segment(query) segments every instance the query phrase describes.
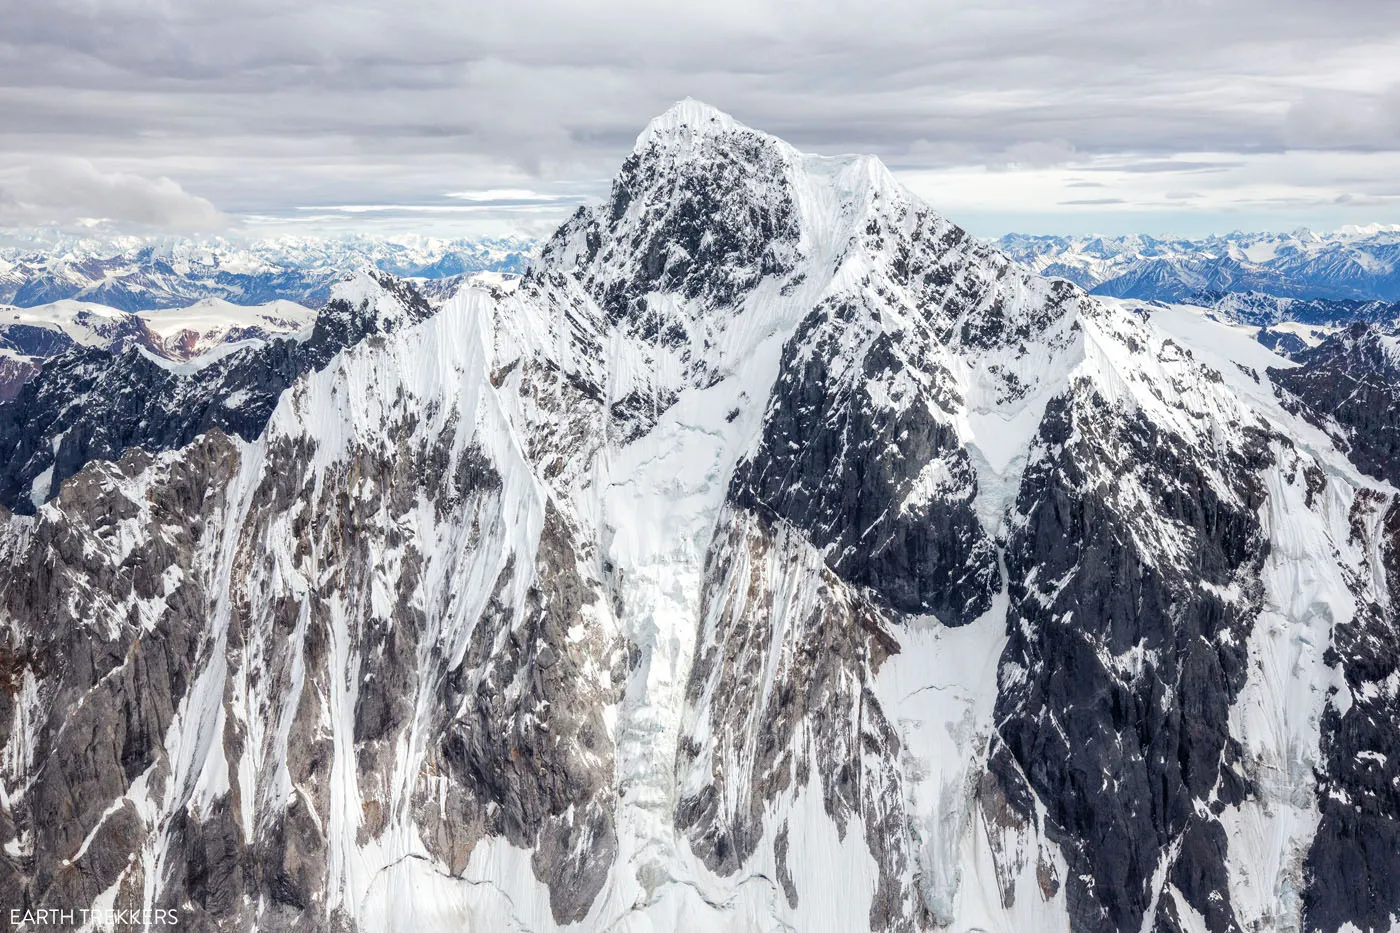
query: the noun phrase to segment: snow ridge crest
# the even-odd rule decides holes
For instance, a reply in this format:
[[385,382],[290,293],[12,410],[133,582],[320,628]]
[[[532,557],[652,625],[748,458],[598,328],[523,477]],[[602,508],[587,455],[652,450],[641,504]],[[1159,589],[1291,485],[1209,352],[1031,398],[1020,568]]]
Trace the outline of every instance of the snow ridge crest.
[[719,109],[693,98],[688,97],[677,102],[650,122],[638,137],[634,149],[643,150],[653,143],[666,144],[670,142],[689,142],[704,136],[715,136],[741,132],[758,133]]

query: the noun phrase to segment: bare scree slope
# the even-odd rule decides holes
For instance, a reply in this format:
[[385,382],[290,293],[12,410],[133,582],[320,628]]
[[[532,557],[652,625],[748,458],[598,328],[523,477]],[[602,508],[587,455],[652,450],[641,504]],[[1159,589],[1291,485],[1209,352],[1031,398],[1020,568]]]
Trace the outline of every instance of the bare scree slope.
[[[6,905],[171,908],[194,930],[965,931],[1387,930],[1400,907],[1397,459],[1372,441],[1395,436],[1397,338],[1362,325],[1294,362],[1181,307],[1137,311],[1028,272],[911,197],[876,159],[810,157],[696,102],[683,102],[646,128],[602,204],[575,213],[515,291],[467,290],[436,313],[390,279],[347,282],[330,307],[340,338],[218,371],[161,370],[149,413],[113,409],[103,447],[84,455],[67,439],[83,407],[118,404],[92,393],[140,357],[66,363],[25,390],[50,400],[42,438],[8,440],[15,498],[38,508],[0,523],[0,902]],[[217,415],[255,400],[255,422]]]

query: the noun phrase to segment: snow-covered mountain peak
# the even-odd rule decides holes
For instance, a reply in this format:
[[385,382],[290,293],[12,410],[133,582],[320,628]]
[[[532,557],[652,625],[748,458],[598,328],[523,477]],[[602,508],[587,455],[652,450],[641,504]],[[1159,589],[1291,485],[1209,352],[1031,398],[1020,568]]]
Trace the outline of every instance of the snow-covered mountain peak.
[[[870,264],[847,263],[862,252],[880,252],[891,236],[902,241],[936,240],[955,228],[902,186],[875,156],[830,157],[802,154],[779,138],[751,129],[709,106],[687,99],[653,121],[621,167],[604,204],[580,209],[543,249],[536,279],[564,273],[577,277],[614,322],[644,315],[643,294],[669,293],[698,308],[737,308],[766,281],[775,282],[789,295],[801,287],[810,303],[836,274],[861,278]],[[967,239],[959,229],[949,242]]]
[[637,138],[633,152],[642,151],[654,145],[689,145],[701,137],[732,134],[737,132],[752,133],[756,132],[722,111],[705,103],[692,98],[686,98],[675,103],[663,113],[652,120]]
[[384,282],[367,269],[359,268],[349,273],[331,287],[331,300],[337,299],[346,301],[353,305],[357,305],[367,300],[378,298],[384,291]]
[[1349,224],[1341,226],[1337,231],[1338,236],[1363,238],[1376,236],[1382,234],[1389,234],[1400,233],[1400,224],[1371,223],[1363,225]]
[[[875,156],[810,156],[693,101],[660,116],[621,167],[607,202],[579,210],[553,237],[525,282],[524,295],[549,293],[548,304],[568,309],[569,325],[552,331],[576,336],[548,354],[564,369],[582,372],[611,401],[630,408],[643,396],[651,410],[687,386],[707,386],[735,371],[756,345],[791,333],[805,317],[828,317],[799,352],[825,355],[836,350],[851,368],[843,378],[858,379],[866,353],[901,359],[899,383],[918,378],[923,396],[952,418],[968,380],[981,380],[977,396],[1009,403],[1036,394],[1045,357],[1069,345],[1072,325],[1053,327],[1084,300],[1075,289],[1034,276],[953,224],[901,185]],[[635,349],[606,362],[595,350],[622,341]]]
[[[1065,280],[1041,278],[934,212],[870,157],[817,158],[688,101],[660,119],[621,168],[609,199],[574,214],[519,285],[462,288],[436,313],[403,281],[364,271],[340,280],[311,332],[171,366],[144,351],[75,353],[44,369],[0,415],[0,493],[35,514],[0,523],[0,812],[7,902],[173,909],[191,929],[348,931],[557,930],[1045,931],[1387,930],[1400,899],[1399,808],[1376,788],[1400,786],[1396,593],[1400,591],[1400,404],[1394,375],[1363,354],[1396,356],[1394,331],[1331,333],[1290,362],[1200,308],[1096,299]],[[1097,262],[1122,250],[1177,263],[1173,242],[1147,238],[1055,240],[1056,255]],[[1294,240],[1212,239],[1191,256],[1281,254]]]
[[388,331],[417,322],[427,317],[431,312],[420,294],[408,287],[403,281],[367,268],[359,268],[331,287],[331,305],[341,301],[357,315],[373,317],[377,322],[376,330]]
[[523,284],[525,291],[566,291],[555,302],[580,307],[577,316],[588,342],[605,340],[610,329],[627,339],[670,348],[685,357],[714,343],[747,309],[766,314],[804,285],[799,268],[805,252],[797,152],[779,141],[717,116],[692,101],[655,120],[618,171],[606,202],[579,210],[543,248],[540,259]]

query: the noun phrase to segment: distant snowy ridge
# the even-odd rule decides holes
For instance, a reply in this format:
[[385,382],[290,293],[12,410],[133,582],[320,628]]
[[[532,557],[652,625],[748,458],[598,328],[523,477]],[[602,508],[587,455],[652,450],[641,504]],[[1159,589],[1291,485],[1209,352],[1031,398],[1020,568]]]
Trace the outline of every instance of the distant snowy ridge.
[[1070,237],[1011,234],[997,240],[998,247],[1039,273],[1066,278],[1096,294],[1130,298],[1182,301],[1202,293],[1256,292],[1277,297],[1400,302],[1400,227],[1374,224],[1326,233],[1301,230],[1283,234],[1232,234],[1193,240],[1143,235]]
[[[224,344],[263,341],[309,328],[317,313],[304,302],[300,301],[277,299],[254,305],[207,296],[187,306],[160,307],[134,313],[94,302],[64,299],[30,307],[0,306],[0,401],[12,398],[45,362],[77,348],[101,348],[117,353],[138,345],[157,356],[175,360],[191,359]],[[489,271],[459,273],[440,278],[410,278],[428,302],[439,305],[463,288],[479,286],[509,291],[519,280],[518,273]],[[327,295],[333,294],[336,286],[332,281]]]
[[250,339],[265,339],[272,336],[297,332],[313,323],[316,316],[314,311],[296,302],[280,300],[254,306],[236,305],[219,298],[206,298],[186,308],[143,311],[137,314],[160,339],[164,355],[184,359],[199,355],[219,344]]
[[520,237],[453,239],[427,237],[283,237],[267,239],[88,238],[35,236],[32,240],[0,247],[0,302],[28,307],[70,298],[129,311],[185,307],[210,297],[241,305],[255,305],[284,299],[316,308],[328,298],[332,284],[360,268],[427,280],[449,279],[483,271],[523,273],[536,246],[533,240]]

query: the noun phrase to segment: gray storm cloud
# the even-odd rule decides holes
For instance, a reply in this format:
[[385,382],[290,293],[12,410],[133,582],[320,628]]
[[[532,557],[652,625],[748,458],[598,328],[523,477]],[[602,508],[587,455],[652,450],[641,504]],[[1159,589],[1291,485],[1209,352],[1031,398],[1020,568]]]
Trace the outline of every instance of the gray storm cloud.
[[[0,172],[41,166],[60,154],[82,154],[102,174],[145,179],[172,217],[198,218],[197,205],[160,200],[165,178],[231,214],[284,214],[309,205],[432,203],[452,192],[510,189],[550,194],[597,193],[645,122],[679,97],[696,96],[808,149],[875,152],[898,171],[923,172],[977,167],[999,171],[1042,170],[1079,162],[1165,164],[1181,153],[1210,153],[1217,162],[1287,153],[1393,153],[1400,149],[1395,106],[1400,79],[1400,13],[1380,2],[1084,2],[882,3],[717,0],[706,4],[599,3],[277,2],[266,0],[57,0],[39,4],[0,0]],[[1393,176],[1387,164],[1367,167],[1347,190],[1361,198]],[[1340,166],[1309,157],[1304,183],[1323,187]],[[1050,206],[1064,201],[1061,189],[1044,199]],[[1125,202],[1148,195],[1125,190]]]
[[178,232],[209,232],[225,229],[230,220],[209,201],[186,192],[177,182],[165,177],[151,178],[120,172],[103,172],[85,159],[58,156],[0,176],[0,226],[16,226],[84,224],[101,221],[129,227]]

